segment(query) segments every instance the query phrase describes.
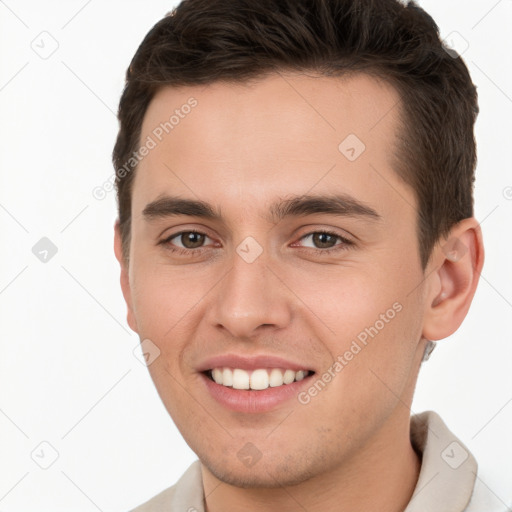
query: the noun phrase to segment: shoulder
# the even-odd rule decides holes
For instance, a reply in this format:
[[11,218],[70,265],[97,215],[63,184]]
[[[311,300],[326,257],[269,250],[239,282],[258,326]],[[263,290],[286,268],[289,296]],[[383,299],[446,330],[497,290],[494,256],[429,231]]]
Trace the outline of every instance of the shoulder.
[[203,503],[204,492],[203,492],[201,468],[200,461],[198,460],[192,463],[181,477],[176,483],[129,512],[176,512],[174,511],[185,512],[191,511],[200,512],[204,512]]
[[478,462],[467,446],[450,430],[439,415],[433,411],[426,411],[411,417],[411,442],[416,451],[422,454],[422,464],[415,492],[422,495],[410,503],[407,512],[413,512],[427,510],[448,510],[470,512],[512,512],[512,486],[503,469],[497,468],[491,457],[484,457]]
[[174,485],[166,489],[147,501],[135,508],[129,512],[159,512],[169,508],[171,502],[172,502],[175,491],[177,484]]

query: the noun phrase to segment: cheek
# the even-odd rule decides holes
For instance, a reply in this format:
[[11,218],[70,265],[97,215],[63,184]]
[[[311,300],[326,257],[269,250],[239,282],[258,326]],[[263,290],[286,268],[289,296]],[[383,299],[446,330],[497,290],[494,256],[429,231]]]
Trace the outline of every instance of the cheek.
[[420,290],[410,293],[414,287],[409,280],[379,269],[363,273],[354,269],[341,269],[333,275],[309,274],[306,279],[298,280],[294,291],[308,306],[303,308],[301,316],[307,315],[308,325],[314,329],[317,340],[321,341],[326,352],[326,372],[331,372],[325,379],[336,395],[343,398],[340,403],[365,403],[369,406],[379,407],[379,401],[396,402],[397,397],[402,395],[408,380],[417,345],[420,338],[422,322]]
[[[296,307],[300,309],[302,319],[307,318],[311,326],[321,327],[332,340],[350,340],[376,323],[379,331],[391,324],[399,315],[398,310],[405,297],[397,282],[400,281],[382,270],[363,268],[349,262],[335,266],[325,267],[312,265],[306,269],[291,269],[281,273],[283,279],[293,291]],[[343,349],[343,344],[339,347]]]
[[180,331],[187,322],[189,317],[194,315],[194,310],[208,292],[208,282],[199,274],[170,267],[163,264],[149,262],[139,266],[133,276],[132,287],[132,299],[135,313],[141,332],[160,340],[170,337],[177,340],[176,331]]
[[333,379],[333,393],[341,397],[349,397],[349,402],[357,406],[353,408],[354,422],[364,421],[364,414],[370,411],[386,416],[399,402],[406,403],[413,370],[417,345],[421,335],[421,319],[417,302],[413,299],[402,297],[400,301],[395,301],[391,306],[386,302],[378,309],[366,312],[365,317],[356,334],[344,340],[343,352],[340,349],[343,368],[339,374],[339,378]]

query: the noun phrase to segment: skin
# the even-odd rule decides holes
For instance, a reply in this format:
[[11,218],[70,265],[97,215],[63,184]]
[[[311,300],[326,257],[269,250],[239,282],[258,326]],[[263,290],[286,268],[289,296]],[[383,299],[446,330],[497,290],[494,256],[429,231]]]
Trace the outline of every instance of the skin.
[[[480,227],[474,218],[462,220],[435,248],[426,271],[421,269],[416,228],[416,200],[413,192],[392,169],[393,146],[400,124],[397,92],[388,84],[360,73],[345,79],[278,73],[250,85],[215,83],[211,85],[161,89],[150,104],[143,123],[141,141],[193,95],[199,104],[139,163],[133,187],[132,222],[129,262],[123,260],[118,223],[115,228],[115,252],[121,266],[121,285],[128,309],[128,325],[144,339],[148,338],[160,349],[160,355],[148,368],[163,403],[188,444],[200,459],[208,512],[232,511],[359,510],[402,511],[410,500],[422,464],[409,441],[410,407],[426,339],[439,340],[452,334],[463,321],[473,297],[483,263],[483,247]],[[321,376],[365,328],[371,326],[397,301],[403,308],[306,406],[293,399],[271,411],[259,414],[229,411],[213,399],[202,387],[197,367],[206,357],[229,352],[248,355],[268,353],[300,362]],[[273,224],[266,216],[270,202],[292,195],[330,193],[347,193],[379,212],[380,220],[324,214],[287,218]],[[147,204],[165,193],[221,205],[223,221],[183,216],[148,220],[141,214]],[[178,236],[165,246],[157,242],[189,228],[206,233],[201,254],[193,257],[171,253],[168,246],[197,248]],[[324,228],[355,242],[339,251],[319,256],[313,249],[327,250],[343,243],[335,238],[323,246],[308,234]],[[351,163],[337,147],[352,132],[363,141],[367,149]],[[258,242],[264,252],[250,265],[236,252],[237,246],[249,235]],[[246,468],[236,453],[250,441],[262,455],[258,463]],[[450,259],[445,243],[457,239],[458,254]]]

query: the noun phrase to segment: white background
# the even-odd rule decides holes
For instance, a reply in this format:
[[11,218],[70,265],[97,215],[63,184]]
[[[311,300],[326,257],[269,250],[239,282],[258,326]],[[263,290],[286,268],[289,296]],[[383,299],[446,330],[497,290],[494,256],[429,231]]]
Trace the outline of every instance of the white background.
[[[176,4],[171,1],[110,1],[88,0],[48,1],[0,0],[0,142],[0,335],[0,511],[127,511],[175,482],[196,457],[184,442],[161,403],[145,366],[136,358],[138,338],[128,327],[119,282],[119,269],[112,250],[115,199],[113,190],[102,201],[94,198],[91,191],[104,183],[113,173],[110,157],[117,132],[116,110],[128,63],[146,32]],[[443,38],[455,31],[460,35],[450,37],[461,51],[478,89],[481,112],[476,125],[479,158],[475,196],[477,217],[482,223],[487,260],[470,313],[456,335],[440,342],[419,378],[412,412],[434,409],[475,455],[497,500],[512,501],[512,334],[511,196],[512,96],[512,1],[425,0],[420,3],[439,24]],[[41,237],[48,237],[59,251],[45,264],[31,252]],[[43,37],[46,51],[59,44],[55,52],[44,60],[33,49]],[[47,470],[36,464],[50,461],[54,449],[59,457]]]

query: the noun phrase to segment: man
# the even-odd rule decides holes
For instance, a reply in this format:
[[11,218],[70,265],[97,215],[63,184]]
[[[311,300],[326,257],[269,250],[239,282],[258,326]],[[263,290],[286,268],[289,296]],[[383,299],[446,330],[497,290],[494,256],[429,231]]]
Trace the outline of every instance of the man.
[[507,510],[493,506],[479,477],[475,458],[432,410],[411,417],[410,409],[418,372],[436,342],[455,332],[468,312],[484,262],[481,228],[473,215],[473,186],[476,157],[473,127],[478,110],[476,91],[464,62],[441,44],[435,22],[412,1],[405,5],[395,0],[186,0],[150,30],[131,62],[119,110],[120,129],[113,156],[117,177],[119,217],[115,227],[115,244],[130,327],[139,334],[152,378],[164,405],[198,459],[176,484],[139,507],[135,511],[291,511],[378,510],[382,512]]

